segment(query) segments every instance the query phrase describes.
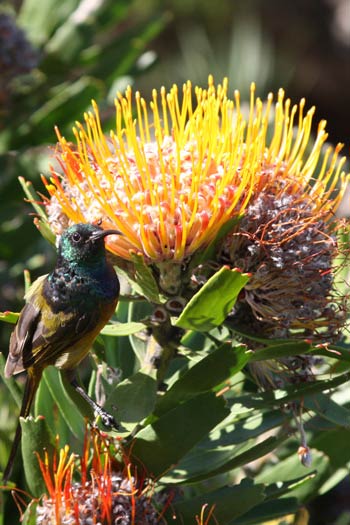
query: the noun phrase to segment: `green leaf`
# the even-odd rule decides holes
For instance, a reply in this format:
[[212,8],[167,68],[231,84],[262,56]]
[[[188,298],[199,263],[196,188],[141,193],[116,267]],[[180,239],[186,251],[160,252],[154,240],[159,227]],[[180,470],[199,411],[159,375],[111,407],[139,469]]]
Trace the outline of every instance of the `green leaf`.
[[245,395],[235,399],[236,401],[241,403],[248,408],[265,408],[269,406],[274,406],[279,405],[324,391],[340,386],[349,380],[349,374],[347,373],[337,376],[332,379],[318,380],[304,384],[300,384],[296,390],[295,386],[290,386],[284,390],[276,389],[272,391],[257,394]]
[[136,322],[132,322],[120,323],[112,323],[108,324],[102,329],[101,334],[109,336],[119,337],[122,336],[127,336],[142,331],[146,327],[144,323]]
[[[91,411],[90,407],[87,407],[87,403],[83,401],[81,397],[62,377],[59,371],[51,366],[45,369],[43,375],[42,379],[46,384],[53,398],[72,433],[80,440],[84,440],[85,423],[84,416],[89,416],[91,419]],[[83,416],[80,409],[79,411],[78,406],[87,408],[88,412],[84,412]],[[76,404],[72,399],[72,398],[76,400]],[[62,381],[64,381],[65,386],[64,387]],[[68,394],[67,389],[69,390],[70,394]]]
[[343,467],[350,462],[349,430],[343,427],[337,427],[327,431],[320,432],[316,432],[310,441],[309,446],[317,449],[325,453],[329,457],[332,469],[334,471]]
[[37,499],[30,501],[24,513],[21,517],[21,525],[37,525],[37,507],[39,503]]
[[283,424],[286,420],[286,415],[279,409],[266,412],[261,410],[254,412],[248,412],[245,416],[243,405],[238,406],[234,403],[231,414],[211,432],[205,442],[206,446],[210,448],[214,446],[224,446],[234,444],[238,445],[244,443],[253,438],[256,438],[271,429]]
[[145,296],[149,301],[157,304],[161,304],[161,299],[157,283],[150,268],[144,261],[143,256],[139,254],[133,253],[131,255],[131,259],[134,264],[135,268],[134,282],[133,286],[136,292],[140,294]]
[[204,480],[209,478],[232,470],[245,465],[275,450],[281,443],[287,439],[287,435],[282,435],[279,437],[269,437],[260,443],[256,444],[254,439],[236,446],[218,447],[214,449],[202,449],[198,446],[192,451],[171,471],[165,476],[165,480],[170,483],[192,483]]
[[67,115],[71,114],[73,120],[73,116],[89,107],[92,99],[97,97],[101,86],[97,82],[96,80],[87,76],[83,76],[74,82],[62,84],[59,89],[51,92],[48,101],[42,105],[32,113],[28,121],[18,128],[21,134],[23,126],[23,133],[26,133],[28,126],[35,127],[40,126],[41,132],[53,133],[54,126],[57,124],[57,111],[63,107]]
[[20,12],[18,20],[21,27],[25,29],[27,35],[32,43],[39,47],[43,45],[46,41],[56,25],[59,23],[59,19],[58,15],[59,11],[59,6],[62,0],[48,0],[42,5],[35,0],[24,0]]
[[330,396],[322,393],[319,393],[316,395],[308,397],[304,400],[304,404],[305,408],[311,410],[317,414],[321,417],[333,423],[338,426],[345,427],[350,430],[350,411],[346,408],[340,405],[331,399]]
[[[63,63],[69,64],[77,60],[81,50],[87,47],[91,38],[92,29],[89,27],[89,23],[95,23],[95,14],[91,8],[89,13],[91,16],[87,19],[82,19],[82,10],[79,17],[74,16],[70,16],[65,23],[60,26],[47,44],[45,50],[48,55],[58,56]],[[100,7],[101,2],[97,2],[91,5]]]
[[250,355],[250,361],[252,362],[265,360],[272,359],[278,359],[284,357],[290,356],[294,356],[304,354],[315,351],[315,348],[311,344],[304,341],[286,341],[286,342],[273,343],[264,348],[253,351],[246,352]]
[[8,389],[10,392],[14,400],[19,408],[21,407],[22,401],[23,392],[22,391],[13,377],[7,378],[4,375],[5,359],[2,353],[0,353],[0,376]]
[[321,487],[325,480],[329,478],[330,471],[329,466],[330,465],[329,458],[322,452],[315,449],[311,449],[312,461],[311,467],[306,467],[301,464],[297,451],[298,446],[296,442],[295,452],[292,456],[280,461],[274,465],[269,467],[262,471],[256,478],[257,481],[263,483],[272,483],[277,481],[275,480],[286,481],[293,480],[297,477],[302,476],[309,475],[310,479],[307,483],[297,486],[289,492],[301,502],[306,501],[316,494],[319,487]]
[[75,439],[66,419],[60,410],[56,410],[56,404],[49,389],[46,381],[42,380],[39,385],[34,401],[34,415],[44,415],[47,423],[50,429],[54,429],[55,433],[58,437],[58,445],[62,447],[71,442],[72,438]]
[[221,488],[201,495],[179,503],[175,503],[174,507],[176,514],[180,516],[179,522],[189,524],[195,522],[195,516],[199,516],[203,505],[207,505],[208,510],[214,505],[214,510],[213,515],[215,522],[221,525],[226,525],[263,501],[264,499],[264,488],[262,484],[254,485],[252,481],[246,479],[239,485]]
[[142,465],[154,476],[159,476],[176,463],[199,441],[215,426],[229,414],[223,399],[210,392],[199,395],[176,407],[139,432],[131,445],[134,459],[141,461]]
[[16,312],[6,311],[2,312],[0,312],[0,321],[6,322],[11,324],[15,324],[16,323],[18,319],[20,314]]
[[171,387],[160,400],[157,405],[155,413],[159,415],[169,410],[178,404],[202,392],[208,391],[234,375],[244,367],[248,360],[248,357],[244,346],[240,346],[232,347],[230,343],[225,343],[199,361],[195,362],[189,369],[184,372],[181,376]]
[[139,372],[118,384],[108,398],[105,406],[106,410],[116,415],[116,419],[121,423],[134,425],[140,422],[152,412],[156,401],[157,393],[157,383],[155,379],[141,372]]
[[249,280],[249,276],[235,269],[231,270],[226,267],[223,267],[207,281],[197,294],[194,295],[186,306],[175,324],[180,327],[186,329],[202,331],[209,331],[213,328],[222,324],[225,319],[232,309],[241,290]]
[[310,472],[312,473],[305,474],[294,479],[285,482],[277,481],[277,482],[267,486],[265,489],[266,499],[272,500],[282,496],[288,493],[302,485],[313,479],[315,475],[315,472]]
[[[130,303],[129,307],[128,318],[128,322],[139,322],[146,317],[151,316],[153,309],[151,304],[145,301],[135,302],[137,301]],[[134,333],[129,336],[130,343],[141,365],[144,361],[145,357],[147,353],[147,348],[148,338],[143,336],[142,334]]]
[[271,521],[271,520],[280,518],[290,514],[294,514],[299,508],[298,501],[294,498],[284,498],[284,499],[268,501],[264,502],[248,511],[247,513],[237,519],[232,521],[227,525],[261,525]]
[[40,416],[35,419],[31,417],[25,418],[20,418],[22,433],[21,445],[24,470],[28,486],[32,495],[38,497],[42,495],[45,491],[45,484],[40,469],[38,459],[35,453],[36,451],[42,458],[44,449],[48,452],[49,456],[52,455],[55,449],[55,440],[44,418]]

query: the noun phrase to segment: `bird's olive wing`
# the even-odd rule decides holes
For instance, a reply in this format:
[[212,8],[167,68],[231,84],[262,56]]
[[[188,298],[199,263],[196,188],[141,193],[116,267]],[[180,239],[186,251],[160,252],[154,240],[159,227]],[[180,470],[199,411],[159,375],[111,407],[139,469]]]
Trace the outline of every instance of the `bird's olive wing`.
[[59,367],[68,368],[76,366],[88,352],[93,341],[99,330],[99,310],[97,306],[92,312],[77,313],[77,311],[53,313],[46,303],[42,309],[40,319],[33,334],[31,345],[26,346],[23,353],[23,364],[25,368],[32,366],[36,366],[40,368],[44,368],[49,365],[55,365]]
[[40,309],[35,305],[31,303],[27,303],[22,310],[15,329],[11,335],[10,341],[9,352],[5,367],[5,377],[9,377],[24,370],[23,357],[30,349],[32,344],[32,338],[37,328],[40,318]]
[[33,336],[37,328],[41,318],[42,292],[43,286],[47,275],[43,275],[33,282],[25,296],[26,302],[21,312],[15,328],[11,336],[9,348],[9,353],[5,367],[5,377],[9,377],[14,374],[21,372],[26,368],[23,362],[23,356],[31,348]]

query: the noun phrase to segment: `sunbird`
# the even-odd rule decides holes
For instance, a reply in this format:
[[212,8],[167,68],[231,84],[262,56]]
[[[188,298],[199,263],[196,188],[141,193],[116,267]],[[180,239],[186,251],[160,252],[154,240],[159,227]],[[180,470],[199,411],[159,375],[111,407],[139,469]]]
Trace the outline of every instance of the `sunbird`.
[[[121,233],[117,230],[103,230],[98,226],[83,223],[74,225],[65,230],[60,239],[56,264],[52,272],[38,278],[31,286],[25,296],[25,303],[10,339],[9,352],[5,367],[5,378],[26,370],[27,376],[22,404],[19,417],[27,418],[44,369],[49,365],[53,365],[64,372],[72,385],[101,418],[105,426],[118,427],[114,418],[93,401],[75,379],[75,368],[88,353],[94,340],[115,311],[118,300],[120,287],[118,278],[112,265],[107,259],[104,238],[109,235]],[[7,465],[3,475],[3,483],[7,482],[11,474],[14,460],[21,437],[21,426],[19,420]]]

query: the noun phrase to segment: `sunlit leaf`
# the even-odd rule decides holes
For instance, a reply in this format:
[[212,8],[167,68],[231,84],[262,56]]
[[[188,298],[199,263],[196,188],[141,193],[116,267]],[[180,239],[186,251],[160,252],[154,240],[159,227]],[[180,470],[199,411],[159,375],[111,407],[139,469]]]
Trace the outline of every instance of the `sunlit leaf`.
[[269,437],[257,444],[252,440],[246,442],[236,446],[219,447],[211,449],[209,447],[204,450],[198,447],[192,451],[171,471],[164,478],[170,483],[193,483],[227,472],[251,462],[271,452],[287,439],[287,435],[282,435],[278,438],[274,437]]
[[220,325],[231,311],[241,290],[249,280],[249,275],[241,273],[240,271],[223,267],[208,280],[199,291],[191,299],[186,306],[175,324],[182,328],[201,331],[209,331],[213,328]]
[[131,335],[145,329],[145,324],[137,322],[129,322],[125,323],[109,323],[102,329],[101,334],[105,335],[118,337]]
[[16,323],[18,319],[20,314],[16,312],[4,311],[6,312],[0,312],[0,321],[6,322],[11,324],[15,324]]
[[321,417],[341,427],[344,427],[350,430],[350,411],[345,407],[340,405],[332,400],[330,396],[322,393],[318,393],[317,395],[307,397],[304,401],[304,405],[307,409],[311,410],[317,414]]
[[299,476],[310,474],[312,475],[308,483],[296,486],[293,490],[290,491],[291,496],[296,497],[303,502],[313,495],[329,476],[330,470],[329,458],[323,453],[315,449],[311,449],[312,464],[309,468],[302,465],[297,452],[298,445],[296,443],[295,453],[291,456],[284,459],[273,465],[271,465],[255,478],[257,481],[263,483],[272,483],[276,480],[285,481],[292,480]]

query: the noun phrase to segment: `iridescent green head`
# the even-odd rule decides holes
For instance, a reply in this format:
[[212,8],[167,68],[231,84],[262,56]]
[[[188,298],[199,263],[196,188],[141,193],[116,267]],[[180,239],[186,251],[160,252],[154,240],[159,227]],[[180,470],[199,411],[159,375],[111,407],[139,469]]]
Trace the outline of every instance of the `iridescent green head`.
[[63,262],[74,264],[94,264],[100,260],[103,261],[105,257],[105,250],[104,237],[112,234],[117,235],[121,233],[117,230],[104,230],[95,225],[84,223],[79,223],[68,228],[62,235],[59,243],[58,252],[58,263]]

